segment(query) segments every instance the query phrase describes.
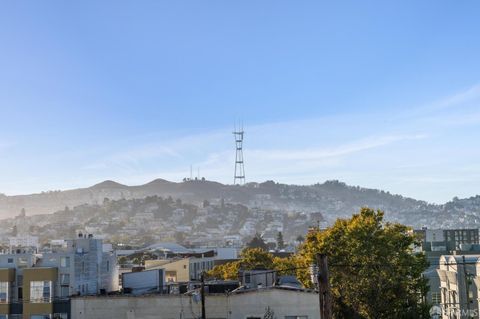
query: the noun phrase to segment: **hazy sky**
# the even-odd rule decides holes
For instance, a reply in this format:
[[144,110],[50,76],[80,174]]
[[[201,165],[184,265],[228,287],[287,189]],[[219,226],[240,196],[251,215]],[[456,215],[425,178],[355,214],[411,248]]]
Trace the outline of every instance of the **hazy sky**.
[[208,179],[232,183],[234,148],[232,130],[235,119],[244,119],[246,132],[245,151],[247,181],[274,180],[287,183],[309,184],[336,178],[350,184],[384,189],[396,193],[435,202],[445,202],[454,196],[465,197],[480,194],[480,1],[75,1],[33,1],[1,1],[0,11],[0,192],[14,194],[87,186],[105,179],[113,179],[126,184],[138,184],[161,178],[177,181],[188,175],[190,164]]

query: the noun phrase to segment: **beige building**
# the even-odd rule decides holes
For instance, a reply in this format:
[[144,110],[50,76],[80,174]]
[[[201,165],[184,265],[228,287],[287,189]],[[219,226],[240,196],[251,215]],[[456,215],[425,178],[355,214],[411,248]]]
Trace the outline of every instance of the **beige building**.
[[193,280],[199,280],[202,272],[210,270],[214,267],[214,262],[215,258],[192,258],[172,259],[150,260],[145,260],[145,270],[158,269],[165,269],[165,278],[166,282],[187,282]]
[[186,282],[190,281],[189,264],[189,258],[184,259],[176,260],[175,261],[169,260],[149,260],[145,261],[145,270],[161,269],[165,269],[165,282]]
[[2,315],[6,317],[10,312],[10,305],[9,301],[11,297],[11,290],[12,284],[15,280],[15,269],[0,269],[0,319]]
[[[54,299],[54,284],[57,280],[58,274],[57,268],[44,267],[40,268],[28,268],[22,269],[22,275],[21,294],[19,299],[23,310],[23,314],[12,315],[12,307],[14,303],[11,303],[14,284],[16,279],[17,273],[15,268],[5,269],[0,269],[0,318],[22,318],[26,319],[37,318],[44,318],[55,313],[53,301]],[[57,314],[57,318],[66,319],[66,314]]]
[[58,276],[58,272],[57,268],[31,268],[23,270],[23,319],[29,319],[34,316],[43,317],[51,316],[54,312],[53,302],[54,292],[54,284],[56,281]]

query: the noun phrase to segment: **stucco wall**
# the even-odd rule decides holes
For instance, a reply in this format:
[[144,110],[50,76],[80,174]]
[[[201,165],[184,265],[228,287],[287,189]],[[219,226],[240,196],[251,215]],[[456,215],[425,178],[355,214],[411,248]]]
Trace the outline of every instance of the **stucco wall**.
[[[192,297],[177,295],[152,295],[154,296],[131,297],[80,297],[72,299],[72,319],[103,319],[107,318],[130,319],[190,319],[199,317],[201,313],[201,306],[199,301]],[[267,289],[227,296],[223,295],[206,295],[206,310],[207,318],[242,319],[252,316],[263,318],[267,306],[274,312],[277,319],[282,319],[286,316],[308,316],[308,319],[319,319],[318,294],[275,289]]]

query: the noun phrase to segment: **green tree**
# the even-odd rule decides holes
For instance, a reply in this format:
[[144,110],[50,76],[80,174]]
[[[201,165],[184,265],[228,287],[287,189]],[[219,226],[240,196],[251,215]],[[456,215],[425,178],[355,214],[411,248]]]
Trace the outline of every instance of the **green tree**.
[[248,248],[258,248],[262,249],[266,251],[268,250],[268,246],[267,245],[259,233],[256,233],[254,237],[252,239],[247,245]]
[[238,279],[238,274],[239,270],[252,270],[256,269],[277,270],[287,270],[293,268],[291,260],[287,262],[287,258],[279,258],[275,257],[270,253],[260,248],[245,248],[239,256],[241,258],[237,261],[215,266],[212,270],[208,272],[208,276],[227,280],[228,279]]
[[278,232],[277,237],[277,249],[281,250],[285,248],[285,245],[282,232]]
[[12,231],[11,235],[15,237],[18,235],[18,228],[15,224],[12,229]]
[[238,274],[239,270],[265,269],[278,271],[278,275],[295,275],[297,272],[296,268],[297,262],[296,257],[294,256],[287,258],[274,257],[271,253],[264,251],[263,249],[257,248],[251,249],[245,248],[240,255],[240,259],[237,261],[215,266],[212,270],[207,273],[209,277],[228,280],[233,280],[238,279]]
[[128,260],[127,259],[125,256],[122,256],[118,258],[118,262],[120,265],[124,265],[126,264]]
[[249,249],[244,249],[240,255],[240,262],[239,267],[243,270],[266,269],[273,269],[274,263],[274,258],[272,254],[260,248],[253,248]]
[[[308,233],[305,241],[301,246],[297,260],[299,266],[307,267],[315,262],[316,253],[322,253],[328,256],[331,288],[335,318],[341,319],[346,318],[385,319],[398,318],[428,318],[428,306],[420,302],[428,289],[426,280],[422,278],[422,272],[427,268],[428,264],[424,255],[413,253],[412,248],[417,240],[408,227],[395,223],[388,223],[383,221],[384,212],[366,208],[362,208],[359,214],[355,214],[351,219],[340,219],[331,227],[323,231],[317,229]],[[301,269],[299,279],[307,286],[312,286],[308,270]]]
[[210,202],[207,200],[203,200],[203,206],[202,204],[203,208],[209,207],[210,206]]
[[211,278],[214,278],[228,280],[237,280],[238,278],[238,274],[240,269],[239,267],[240,263],[238,261],[236,262],[232,262],[219,265],[217,265],[211,270],[207,272],[207,276]]
[[273,269],[278,271],[278,275],[282,276],[283,275],[296,275],[297,273],[297,266],[298,262],[296,256],[293,256],[284,258],[278,257],[274,257],[273,262],[274,266]]

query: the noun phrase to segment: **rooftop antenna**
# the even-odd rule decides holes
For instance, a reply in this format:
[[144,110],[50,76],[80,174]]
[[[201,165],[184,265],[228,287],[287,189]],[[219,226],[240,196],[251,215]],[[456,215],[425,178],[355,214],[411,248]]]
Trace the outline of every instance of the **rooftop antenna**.
[[236,150],[235,162],[234,179],[234,185],[241,185],[245,184],[245,172],[244,168],[243,147],[243,136],[244,138],[243,122],[240,121],[238,131],[236,123],[234,125],[234,131],[233,133],[235,138]]

